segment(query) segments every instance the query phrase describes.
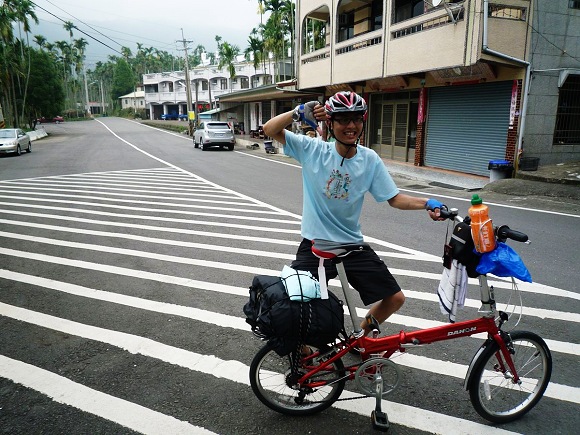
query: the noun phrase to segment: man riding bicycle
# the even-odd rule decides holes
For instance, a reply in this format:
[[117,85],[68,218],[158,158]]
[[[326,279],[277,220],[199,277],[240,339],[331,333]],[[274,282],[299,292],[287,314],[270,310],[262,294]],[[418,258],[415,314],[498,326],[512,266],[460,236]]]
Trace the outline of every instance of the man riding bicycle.
[[[301,229],[302,241],[291,265],[294,269],[310,271],[317,278],[319,259],[311,252],[312,240],[321,239],[341,243],[363,243],[360,220],[365,193],[369,192],[377,202],[387,201],[391,207],[403,210],[414,210],[427,209],[432,220],[440,220],[439,210],[443,205],[435,199],[420,198],[400,193],[380,157],[372,150],[358,145],[363,132],[367,113],[367,105],[364,99],[354,92],[338,92],[327,100],[324,106],[315,101],[297,106],[294,110],[278,115],[267,122],[263,127],[265,134],[285,145],[284,152],[301,163],[304,195]],[[370,332],[369,321],[374,318],[381,324],[404,304],[405,298],[400,287],[384,263],[374,251],[370,249],[354,252],[342,259],[349,282],[358,291],[365,306],[373,304],[361,326],[366,334]],[[285,128],[294,121],[304,121],[317,129],[317,121],[325,121],[329,134],[336,140],[330,142],[304,135],[296,135]],[[337,276],[336,268],[327,260],[324,264],[327,280]]]

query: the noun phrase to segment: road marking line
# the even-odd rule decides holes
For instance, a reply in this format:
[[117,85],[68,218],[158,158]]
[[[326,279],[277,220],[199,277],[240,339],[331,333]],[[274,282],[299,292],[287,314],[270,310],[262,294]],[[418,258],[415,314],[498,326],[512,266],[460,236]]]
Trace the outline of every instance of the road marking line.
[[6,209],[0,212],[4,214],[15,214],[21,216],[39,217],[45,219],[61,220],[67,222],[94,224],[94,225],[149,230],[159,233],[161,232],[178,233],[184,235],[193,235],[205,237],[241,240],[282,245],[287,245],[298,246],[298,242],[294,241],[277,239],[270,237],[260,237],[239,235],[233,234],[217,233],[179,228],[155,226],[121,222],[95,220],[76,217],[38,213],[26,212]]
[[[28,196],[22,196],[22,192],[14,191],[5,191],[0,188],[1,198],[10,199],[42,201],[51,202],[53,197],[62,198],[86,199],[106,201],[110,203],[124,203],[150,205],[170,207],[175,207],[212,210],[229,211],[236,213],[242,213],[265,214],[280,216],[278,212],[269,210],[247,209],[228,207],[220,207],[207,205],[189,204],[184,201],[170,203],[166,202],[120,199],[122,198],[112,198],[105,196],[70,194],[60,194],[41,192],[26,192],[27,195],[38,195],[39,199]],[[69,203],[75,203],[75,201],[69,201]]]
[[[115,204],[108,204],[95,202],[81,201],[74,201],[53,199],[33,198],[20,196],[16,198],[0,194],[0,198],[5,198],[16,199],[19,201],[25,201],[58,203],[63,203],[69,205],[78,205],[108,209],[145,212],[152,213],[158,213],[170,215],[174,214],[178,215],[195,216],[203,216],[215,218],[221,218],[237,220],[244,220],[260,222],[266,222],[280,224],[299,225],[301,221],[254,216],[244,216],[229,214],[211,213],[194,210],[184,210],[160,209],[145,207],[137,207]],[[23,202],[7,202],[3,203],[19,207],[28,207],[31,205]],[[54,208],[69,211],[73,210],[73,208]],[[82,212],[89,212],[89,210],[83,209],[78,209]],[[249,210],[240,210],[244,212],[253,212]],[[41,206],[43,209],[47,206]]]
[[[25,322],[76,336],[109,344],[134,354],[139,354],[192,370],[245,385],[249,385],[248,374],[250,367],[236,360],[223,360],[211,355],[204,355],[171,346],[149,339],[125,333],[87,325],[52,316],[15,307],[0,303],[0,314],[7,312],[9,317]],[[400,418],[397,412],[390,416],[391,423],[415,426],[414,419],[429,420],[434,426],[447,428],[451,425],[462,434],[511,433],[497,428],[404,405],[399,405],[405,412],[413,415],[413,419]],[[348,402],[338,402],[337,407],[364,415],[368,415],[370,407],[363,409],[355,404],[353,400]],[[384,405],[389,406],[394,404],[383,400]],[[343,394],[349,394],[346,390]]]
[[[205,260],[198,260],[187,258],[152,253],[148,252],[90,244],[86,244],[75,242],[70,242],[54,239],[4,232],[4,236],[18,239],[27,240],[59,246],[65,246],[103,252],[117,253],[172,262],[197,265],[219,269],[233,270],[256,274],[279,276],[280,271],[269,269],[236,265],[230,263],[216,262]],[[428,279],[440,281],[440,274],[394,268],[390,268],[390,272],[394,275],[405,276]],[[519,291],[546,294],[546,286],[540,285],[533,283],[522,283],[518,282]],[[557,296],[580,300],[580,294],[565,290],[554,288],[550,288],[550,295]],[[490,280],[489,284],[497,288],[508,289],[512,289],[512,283],[507,281],[496,281]],[[477,279],[468,279],[469,284],[478,285]],[[337,280],[331,280],[336,286]],[[286,230],[286,232],[292,232],[292,230]]]
[[117,397],[90,388],[49,371],[29,364],[0,355],[0,375],[5,378],[46,395],[55,402],[65,404],[113,422],[133,430],[146,434],[182,434],[209,435],[215,433],[201,427],[192,425],[186,422]]
[[[243,318],[221,314],[199,309],[129,296],[85,287],[53,280],[0,269],[0,278],[12,280],[67,293],[74,295],[156,312],[175,315],[240,330],[251,330]],[[390,318],[391,323],[422,329],[440,326],[447,323],[438,321],[416,318],[397,314],[393,314]],[[576,356],[580,355],[580,344],[544,339],[553,352],[569,354]],[[248,297],[248,290],[233,288],[235,292],[229,294]],[[229,293],[226,288],[213,289],[210,282],[205,290]],[[366,313],[366,309],[357,308],[357,315],[362,318]],[[487,338],[483,333],[471,337],[483,340]],[[348,315],[348,310],[345,306],[345,314]]]
[[[169,218],[154,216],[118,213],[114,213],[95,210],[91,210],[43,205],[26,204],[25,207],[35,209],[64,211],[94,215],[133,219],[141,219],[149,221],[158,221],[175,223],[196,224],[209,226],[233,228],[249,230],[253,230],[257,232],[262,232],[267,231],[277,233],[300,234],[300,230],[292,230],[268,227],[260,227],[256,226],[221,222],[215,222],[204,220]],[[16,204],[8,202],[0,202],[0,205],[14,206]]]

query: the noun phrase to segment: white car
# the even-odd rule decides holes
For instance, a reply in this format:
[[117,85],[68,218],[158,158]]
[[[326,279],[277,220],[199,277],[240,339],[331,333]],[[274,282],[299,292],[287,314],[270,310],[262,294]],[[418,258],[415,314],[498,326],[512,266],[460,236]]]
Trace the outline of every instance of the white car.
[[15,153],[21,156],[22,150],[26,150],[29,154],[32,150],[30,136],[20,129],[9,129],[0,129],[0,153]]
[[213,146],[218,146],[220,147],[225,146],[228,150],[232,151],[236,142],[233,132],[228,123],[216,121],[208,121],[210,122],[201,123],[194,133],[193,140],[195,149],[199,147],[204,151]]

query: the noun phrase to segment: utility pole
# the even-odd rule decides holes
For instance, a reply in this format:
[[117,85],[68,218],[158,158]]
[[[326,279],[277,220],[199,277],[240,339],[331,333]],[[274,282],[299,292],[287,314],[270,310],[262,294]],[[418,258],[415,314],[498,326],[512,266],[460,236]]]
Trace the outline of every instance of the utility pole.
[[[189,118],[189,114],[192,110],[192,104],[191,91],[190,86],[191,86],[189,74],[189,66],[188,57],[187,44],[194,41],[189,41],[185,40],[183,32],[183,28],[181,28],[182,36],[182,40],[177,42],[183,42],[183,48],[185,55],[185,74],[186,84],[187,112],[188,118],[189,132],[190,136],[193,136],[193,123]],[[195,121],[197,122],[197,118]]]
[[106,116],[105,105],[105,99],[104,97],[103,82],[101,78],[100,82],[101,100],[101,105],[102,109],[101,112],[101,116]]
[[86,72],[85,68],[83,63],[83,73],[85,92],[86,109],[86,113],[90,118],[92,115],[90,108],[90,105],[88,92],[88,88]]

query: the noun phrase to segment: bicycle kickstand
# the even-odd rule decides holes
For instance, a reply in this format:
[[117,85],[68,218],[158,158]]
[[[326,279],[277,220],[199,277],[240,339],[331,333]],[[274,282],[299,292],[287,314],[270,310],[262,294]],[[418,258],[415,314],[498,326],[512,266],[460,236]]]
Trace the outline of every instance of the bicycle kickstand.
[[381,410],[381,403],[383,392],[383,379],[379,370],[375,375],[376,391],[376,403],[375,410],[372,411],[371,415],[371,419],[373,428],[380,431],[387,432],[390,426],[387,414]]

